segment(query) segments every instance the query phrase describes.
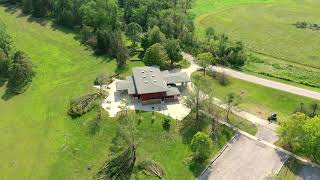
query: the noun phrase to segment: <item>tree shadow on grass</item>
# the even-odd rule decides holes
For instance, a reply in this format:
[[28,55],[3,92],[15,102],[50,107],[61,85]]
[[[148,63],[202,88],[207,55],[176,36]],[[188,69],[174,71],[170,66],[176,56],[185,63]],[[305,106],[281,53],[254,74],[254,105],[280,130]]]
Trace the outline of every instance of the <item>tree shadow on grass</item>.
[[8,101],[9,100],[15,96],[17,95],[19,95],[13,92],[9,89],[7,88],[5,92],[2,96],[1,99],[5,100],[3,101]]
[[198,177],[200,174],[205,168],[208,162],[206,161],[201,161],[193,159],[192,159],[189,165],[189,168],[191,172],[192,172],[195,177]]

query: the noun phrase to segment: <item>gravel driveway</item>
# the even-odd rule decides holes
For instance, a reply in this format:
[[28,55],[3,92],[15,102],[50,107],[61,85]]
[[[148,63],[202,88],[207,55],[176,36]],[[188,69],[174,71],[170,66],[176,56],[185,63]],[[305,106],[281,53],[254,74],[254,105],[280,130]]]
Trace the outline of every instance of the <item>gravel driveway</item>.
[[236,138],[230,143],[221,156],[217,158],[203,174],[199,176],[198,180],[218,180],[260,180],[265,178],[273,173],[277,173],[280,169],[288,157],[286,154],[277,151],[272,148],[265,145],[257,141],[251,139],[243,135],[238,134]]

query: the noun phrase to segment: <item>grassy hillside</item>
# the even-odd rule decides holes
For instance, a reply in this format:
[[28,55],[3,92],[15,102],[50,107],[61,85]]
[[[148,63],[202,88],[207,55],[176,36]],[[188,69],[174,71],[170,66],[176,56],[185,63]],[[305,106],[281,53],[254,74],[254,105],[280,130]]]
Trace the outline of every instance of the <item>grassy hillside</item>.
[[244,68],[245,71],[262,74],[281,79],[285,79],[297,83],[305,84],[311,86],[320,87],[320,80],[319,76],[320,70],[320,51],[315,47],[320,47],[320,41],[316,40],[320,38],[320,31],[315,31],[308,29],[298,29],[293,25],[298,21],[306,21],[312,23],[320,23],[320,12],[318,9],[320,2],[316,0],[288,0],[282,1],[278,0],[270,1],[265,1],[259,0],[255,1],[245,0],[235,1],[231,0],[211,1],[204,1],[200,0],[195,3],[192,12],[196,15],[195,19],[198,29],[198,34],[203,37],[203,30],[208,27],[214,27],[218,32],[227,34],[233,40],[239,40],[245,43],[247,48],[261,59],[261,62],[251,61]]
[[[0,157],[1,161],[0,170],[1,177],[4,179],[62,179],[71,179],[82,178],[86,179],[92,172],[85,169],[89,165],[93,165],[101,163],[97,159],[105,154],[108,144],[111,140],[111,136],[100,136],[96,138],[87,137],[83,132],[82,123],[92,118],[93,114],[86,115],[82,118],[74,120],[70,119],[66,114],[70,99],[91,91],[92,91],[92,82],[99,73],[104,72],[113,72],[115,69],[115,62],[103,57],[96,57],[76,40],[74,34],[65,30],[63,31],[53,28],[50,23],[42,25],[29,18],[20,15],[19,13],[7,12],[4,7],[0,7],[0,18],[7,26],[8,31],[12,37],[13,43],[18,50],[23,50],[29,55],[35,66],[36,75],[30,87],[24,94],[16,96],[8,100],[0,99]],[[113,123],[110,123],[106,133],[111,133],[115,130],[112,129]],[[0,98],[5,93],[5,85],[0,88]],[[63,144],[70,144],[69,149],[64,150]],[[76,149],[76,152],[71,152],[70,147]],[[139,62],[130,65],[138,65]]]

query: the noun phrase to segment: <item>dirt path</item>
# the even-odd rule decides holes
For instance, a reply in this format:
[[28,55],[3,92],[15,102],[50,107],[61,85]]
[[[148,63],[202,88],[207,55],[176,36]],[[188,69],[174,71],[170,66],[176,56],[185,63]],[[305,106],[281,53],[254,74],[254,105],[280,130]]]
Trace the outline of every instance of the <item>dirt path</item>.
[[[232,77],[236,78],[250,82],[264,86],[284,91],[294,94],[311,98],[318,100],[320,100],[320,92],[317,92],[297,87],[278,82],[258,77],[241,72],[226,68],[222,67],[212,66],[211,69],[217,72],[224,73]],[[191,62],[195,61],[194,60],[194,58],[191,54],[183,53],[183,57]]]

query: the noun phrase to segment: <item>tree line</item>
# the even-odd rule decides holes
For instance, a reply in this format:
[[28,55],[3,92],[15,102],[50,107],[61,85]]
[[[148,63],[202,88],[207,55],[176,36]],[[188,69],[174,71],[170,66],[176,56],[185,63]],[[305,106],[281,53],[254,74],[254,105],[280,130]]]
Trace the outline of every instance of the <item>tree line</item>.
[[[116,59],[118,67],[124,67],[131,53],[136,50],[139,43],[145,52],[149,47],[157,43],[162,45],[154,47],[158,51],[167,50],[165,59],[163,64],[170,65],[182,59],[177,53],[172,51],[177,49],[179,54],[180,47],[185,48],[191,45],[194,40],[194,27],[192,19],[186,11],[192,6],[193,0],[165,0],[161,1],[153,0],[8,0],[9,3],[20,5],[23,13],[30,14],[37,18],[48,17],[52,17],[57,24],[72,28],[79,29],[82,42],[93,48],[97,54],[107,54]],[[132,44],[129,48],[128,46],[131,40]]]
[[16,51],[12,43],[11,38],[6,31],[6,27],[4,23],[0,22],[0,77],[1,81],[8,81],[7,86],[7,93],[12,94],[19,94],[24,92],[30,84],[35,73],[33,70],[33,65],[26,54],[21,51]]

